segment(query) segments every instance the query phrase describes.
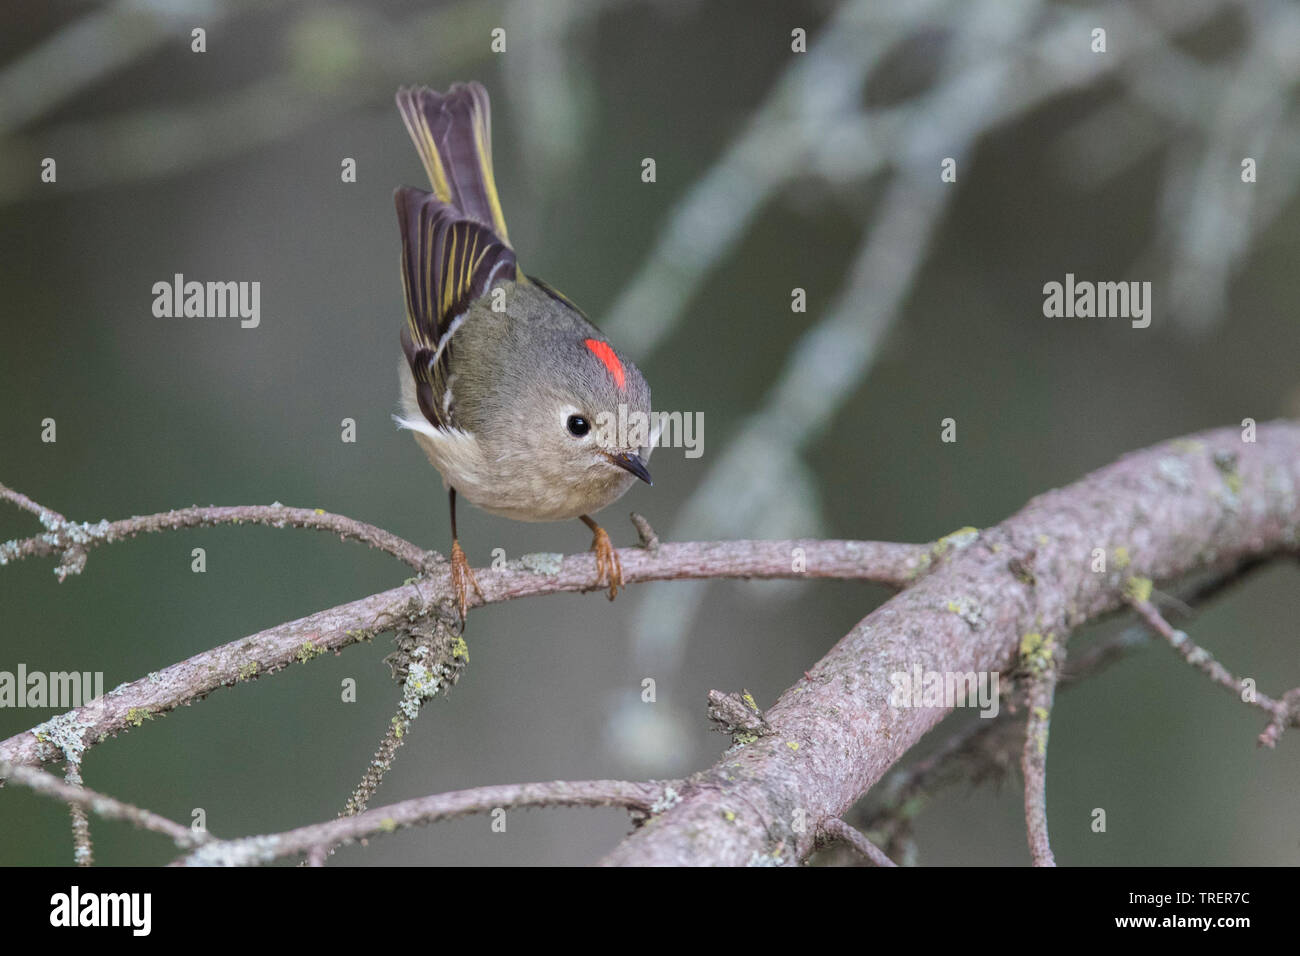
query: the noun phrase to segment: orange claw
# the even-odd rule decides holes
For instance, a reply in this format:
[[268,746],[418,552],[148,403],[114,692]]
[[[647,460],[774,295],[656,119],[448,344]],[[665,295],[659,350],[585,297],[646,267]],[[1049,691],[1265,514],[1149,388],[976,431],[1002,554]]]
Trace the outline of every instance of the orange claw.
[[468,593],[471,586],[477,595],[480,602],[486,603],[484,597],[474,576],[467,557],[457,541],[453,541],[453,545],[450,557],[451,573],[451,582],[456,598],[462,622],[466,620],[468,605]]
[[597,525],[593,527],[594,534],[591,550],[595,552],[597,569],[597,587],[608,581],[609,599],[614,600],[620,588],[624,587],[623,574],[619,557],[604,529]]

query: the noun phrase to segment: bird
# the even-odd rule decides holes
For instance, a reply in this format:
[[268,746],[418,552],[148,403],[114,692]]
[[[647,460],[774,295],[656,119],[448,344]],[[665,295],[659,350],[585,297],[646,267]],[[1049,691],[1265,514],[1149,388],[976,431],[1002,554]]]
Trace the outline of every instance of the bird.
[[569,298],[518,266],[493,176],[489,95],[480,82],[456,83],[443,94],[425,86],[399,88],[396,104],[427,174],[432,191],[402,185],[393,193],[401,237],[401,274],[407,315],[400,337],[402,347],[399,428],[408,430],[442,478],[448,494],[451,527],[450,580],[461,621],[466,619],[471,592],[484,599],[459,539],[455,514],[458,495],[484,511],[524,522],[580,520],[591,530],[596,569],[595,588],[606,588],[611,601],[624,585],[622,565],[607,532],[590,516],[618,499],[638,480],[653,484],[647,464],[653,441],[642,424],[651,422],[650,389],[637,366],[617,349]]

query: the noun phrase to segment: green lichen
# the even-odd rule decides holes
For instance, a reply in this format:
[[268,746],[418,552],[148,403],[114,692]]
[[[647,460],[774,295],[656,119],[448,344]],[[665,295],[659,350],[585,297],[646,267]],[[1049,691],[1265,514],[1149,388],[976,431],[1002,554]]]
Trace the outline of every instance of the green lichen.
[[315,642],[309,639],[303,642],[299,647],[295,655],[297,660],[301,663],[305,663],[325,653],[325,649],[316,644]]
[[1113,551],[1112,563],[1115,569],[1122,570],[1128,567],[1131,562],[1131,558],[1128,548],[1124,546],[1118,546]]
[[929,551],[920,553],[909,568],[909,579],[914,580],[927,571],[933,562]]
[[126,718],[127,722],[133,726],[138,728],[147,720],[153,720],[155,715],[147,708],[132,707],[128,710]]
[[736,813],[729,809],[722,809],[722,817],[728,822],[733,823],[736,821],[737,817]]
[[935,558],[942,557],[950,551],[960,550],[974,541],[979,535],[978,529],[970,526],[966,526],[938,539],[931,548],[931,552]]
[[753,712],[758,713],[760,712],[755,700],[750,692],[746,690],[742,695],[742,700]]
[[416,718],[423,703],[437,695],[443,686],[442,674],[417,660],[410,663],[403,685],[403,692],[399,710],[411,721]]
[[785,745],[793,751],[798,751],[800,747],[799,741],[788,741]]
[[963,596],[953,600],[949,600],[946,606],[948,611],[959,616],[974,630],[982,628],[985,622],[979,604],[971,598]]
[[457,635],[452,643],[451,649],[453,658],[462,660],[469,662],[469,654],[467,642],[464,640],[463,636]]
[[1125,596],[1131,600],[1139,602],[1145,602],[1149,600],[1153,589],[1153,582],[1148,578],[1136,576],[1130,576],[1127,580],[1125,586]]
[[1224,451],[1219,451],[1213,457],[1214,464],[1221,474],[1228,489],[1234,499],[1239,496],[1242,489],[1242,479],[1237,470],[1238,458],[1235,453]]
[[62,756],[75,763],[80,763],[86,747],[85,738],[93,729],[89,720],[82,717],[82,711],[74,710],[56,716],[32,729],[33,734],[39,744],[38,755],[42,761],[51,761]]
[[241,666],[238,673],[238,679],[242,681],[249,680],[256,677],[259,673],[261,664],[257,661],[249,661]]
[[1040,675],[1052,666],[1055,655],[1056,645],[1054,633],[1050,632],[1045,636],[1038,632],[1029,632],[1022,636],[1019,649],[1021,662],[1024,669],[1032,675]]

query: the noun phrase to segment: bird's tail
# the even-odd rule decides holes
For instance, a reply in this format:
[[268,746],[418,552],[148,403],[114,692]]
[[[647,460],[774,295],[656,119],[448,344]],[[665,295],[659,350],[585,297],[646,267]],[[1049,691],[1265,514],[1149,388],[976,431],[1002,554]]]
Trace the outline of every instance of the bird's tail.
[[426,87],[400,88],[396,96],[397,104],[409,133],[419,153],[437,198],[469,218],[488,226],[508,248],[509,242],[506,225],[494,180],[491,151],[490,101],[486,90],[477,82],[453,85],[444,95]]

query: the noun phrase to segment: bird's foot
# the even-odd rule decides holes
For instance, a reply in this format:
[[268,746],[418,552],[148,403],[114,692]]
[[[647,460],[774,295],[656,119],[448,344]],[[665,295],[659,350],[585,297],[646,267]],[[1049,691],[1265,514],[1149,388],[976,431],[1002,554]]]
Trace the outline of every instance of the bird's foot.
[[458,542],[454,540],[450,556],[451,574],[451,584],[454,592],[462,623],[466,620],[470,587],[476,593],[480,602],[486,602],[475,578],[468,559]]
[[615,598],[620,588],[624,587],[623,574],[619,557],[604,529],[597,525],[593,529],[593,542],[591,548],[596,557],[597,574],[596,583],[599,588],[608,583],[608,595],[611,602]]

